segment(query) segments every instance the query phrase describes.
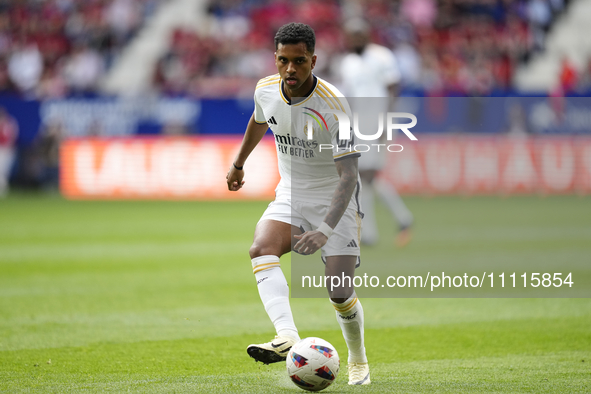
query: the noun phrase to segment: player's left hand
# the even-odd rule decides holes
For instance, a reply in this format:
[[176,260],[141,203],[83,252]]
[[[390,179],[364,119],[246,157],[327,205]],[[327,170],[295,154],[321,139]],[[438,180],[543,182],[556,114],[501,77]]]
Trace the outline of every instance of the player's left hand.
[[309,255],[314,253],[327,243],[328,238],[322,232],[314,230],[315,231],[307,231],[300,235],[294,235],[294,238],[298,239],[298,242],[294,246],[294,251],[300,254],[305,255]]

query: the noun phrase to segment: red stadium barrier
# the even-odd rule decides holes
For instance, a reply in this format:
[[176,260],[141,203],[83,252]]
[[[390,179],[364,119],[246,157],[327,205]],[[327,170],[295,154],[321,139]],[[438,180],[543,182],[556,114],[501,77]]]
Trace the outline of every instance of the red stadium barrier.
[[[208,137],[186,137],[162,138],[72,139],[65,142],[61,149],[61,190],[66,197],[76,199],[272,199],[279,180],[274,140],[265,138],[248,160],[244,189],[237,193],[227,191],[225,176],[240,144],[241,137],[216,138]],[[395,185],[401,194],[437,195],[544,194],[591,194],[591,137],[532,137],[514,138],[502,136],[422,136],[416,142],[406,142],[401,153],[388,153],[387,167],[381,176]]]
[[591,138],[578,136],[564,137],[523,137],[489,136],[420,136],[419,141],[405,144],[403,152],[389,155],[386,169],[382,174],[383,178],[393,183],[401,194],[418,194],[427,195],[450,194],[472,195],[477,194],[499,194],[503,195],[540,193],[545,194],[570,194],[574,193],[587,194],[591,192]]

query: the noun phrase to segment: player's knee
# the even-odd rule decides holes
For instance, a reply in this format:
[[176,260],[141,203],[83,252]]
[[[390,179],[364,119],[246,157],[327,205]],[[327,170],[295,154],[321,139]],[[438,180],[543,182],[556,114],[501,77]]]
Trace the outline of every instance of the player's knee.
[[267,255],[276,255],[276,251],[274,251],[270,248],[264,245],[259,244],[257,243],[253,243],[249,250],[249,254],[251,259]]
[[249,252],[250,258],[253,259],[262,256],[261,252],[261,248],[258,245],[254,244],[250,246]]

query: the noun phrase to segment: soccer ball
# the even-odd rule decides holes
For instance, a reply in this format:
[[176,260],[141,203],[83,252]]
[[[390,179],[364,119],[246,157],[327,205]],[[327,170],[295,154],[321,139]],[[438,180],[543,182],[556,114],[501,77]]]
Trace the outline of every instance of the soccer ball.
[[299,387],[305,390],[314,391],[319,391],[324,389],[334,382],[340,370],[340,360],[337,352],[333,346],[328,342],[322,339],[313,337],[309,337],[302,340],[293,345],[286,358],[286,365],[288,374],[292,381]]

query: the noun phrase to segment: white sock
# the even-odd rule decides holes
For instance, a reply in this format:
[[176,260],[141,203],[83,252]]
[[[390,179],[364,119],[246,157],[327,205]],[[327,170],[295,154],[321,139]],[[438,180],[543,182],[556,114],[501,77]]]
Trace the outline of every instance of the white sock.
[[293,337],[298,340],[300,339],[294,323],[289,301],[289,288],[284,275],[281,269],[278,256],[271,255],[267,255],[252,259],[253,272],[255,275],[260,296],[262,302],[268,315],[275,327],[277,335]]
[[362,305],[354,292],[346,301],[340,304],[331,301],[336,311],[336,316],[340,326],[349,351],[348,358],[348,362],[366,363],[367,359],[364,344],[364,317]]

